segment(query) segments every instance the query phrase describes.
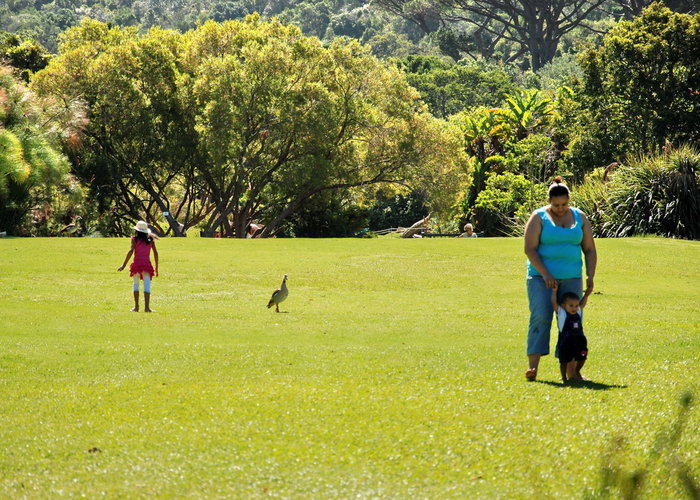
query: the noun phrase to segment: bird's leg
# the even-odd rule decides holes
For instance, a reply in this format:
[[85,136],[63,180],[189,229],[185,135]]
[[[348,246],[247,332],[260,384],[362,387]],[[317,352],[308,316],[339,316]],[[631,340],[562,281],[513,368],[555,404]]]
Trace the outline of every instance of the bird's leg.
[[150,305],[150,292],[144,292],[145,312],[151,312]]
[[135,305],[132,311],[137,312],[139,311],[139,293],[138,291],[134,291],[133,293],[134,297],[134,303]]
[[281,312],[279,310],[279,306],[280,305],[276,304],[276,311],[277,313]]

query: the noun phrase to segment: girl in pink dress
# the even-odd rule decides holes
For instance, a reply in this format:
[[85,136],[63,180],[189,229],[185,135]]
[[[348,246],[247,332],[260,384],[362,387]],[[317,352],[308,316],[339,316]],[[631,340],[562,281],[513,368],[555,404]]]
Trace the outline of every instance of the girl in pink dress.
[[[158,237],[151,232],[145,221],[139,221],[134,228],[135,233],[131,240],[131,247],[127,254],[123,264],[117,269],[122,272],[133,253],[134,259],[130,267],[130,274],[133,278],[134,283],[133,289],[135,307],[130,310],[134,312],[139,312],[139,281],[143,279],[143,284],[145,312],[153,312],[150,307],[151,277],[158,276],[158,253],[156,249],[154,240]],[[150,252],[152,248],[155,264],[155,270],[150,262]]]

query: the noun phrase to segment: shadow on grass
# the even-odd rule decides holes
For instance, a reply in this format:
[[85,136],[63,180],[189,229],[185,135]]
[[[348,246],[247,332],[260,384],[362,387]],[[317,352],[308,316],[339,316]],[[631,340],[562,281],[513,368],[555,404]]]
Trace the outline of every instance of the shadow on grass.
[[535,380],[534,382],[553,386],[557,387],[578,388],[593,390],[625,389],[628,386],[624,385],[609,384],[588,380],[571,380],[564,384],[561,382],[539,380]]

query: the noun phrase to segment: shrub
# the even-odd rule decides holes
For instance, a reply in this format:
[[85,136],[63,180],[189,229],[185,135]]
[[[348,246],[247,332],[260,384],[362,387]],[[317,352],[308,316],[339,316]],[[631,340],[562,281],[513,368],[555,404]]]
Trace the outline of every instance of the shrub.
[[583,498],[591,499],[623,498],[627,499],[650,498],[650,485],[663,483],[667,489],[674,493],[673,498],[700,499],[700,480],[688,460],[681,451],[682,446],[687,440],[693,410],[694,394],[689,391],[681,395],[679,408],[676,418],[668,424],[663,425],[658,429],[655,441],[646,457],[634,456],[625,436],[617,436],[612,439],[608,448],[601,457],[601,463],[599,485],[596,489],[586,491]]
[[662,236],[691,239],[700,239],[700,192],[698,188],[700,173],[700,152],[693,147],[685,146],[674,150],[668,150],[658,155],[632,158],[615,172],[609,192],[609,220],[604,223],[601,229],[602,236],[631,236],[637,234],[654,234]]
[[531,179],[535,179],[542,182],[551,177],[556,170],[556,161],[558,157],[558,153],[554,149],[552,140],[548,135],[542,134],[533,134],[514,144],[506,153],[506,166],[509,171],[526,175]]
[[534,184],[521,175],[506,172],[502,174],[490,175],[486,182],[486,188],[478,194],[474,209],[474,217],[477,222],[477,230],[491,236],[522,234],[524,223],[535,206],[540,206],[546,198],[547,187],[543,184]]
[[610,219],[608,197],[610,183],[606,182],[605,168],[598,168],[586,176],[585,180],[571,191],[571,205],[581,209],[587,216],[591,224],[594,236],[601,236],[603,233],[602,227]]
[[429,212],[426,203],[426,199],[424,193],[417,191],[412,191],[407,194],[395,193],[386,193],[381,191],[377,193],[375,204],[370,208],[369,215],[369,228],[372,230],[380,230],[393,227],[407,227],[426,216]]

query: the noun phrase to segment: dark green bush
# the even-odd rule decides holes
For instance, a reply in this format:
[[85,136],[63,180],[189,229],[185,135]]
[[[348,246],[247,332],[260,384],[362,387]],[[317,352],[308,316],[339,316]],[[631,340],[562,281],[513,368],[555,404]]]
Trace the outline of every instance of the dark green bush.
[[525,222],[533,209],[541,206],[546,198],[546,186],[542,184],[534,184],[521,175],[506,172],[502,174],[493,174],[488,177],[485,189],[478,194],[474,209],[474,217],[477,231],[485,233],[489,236],[496,236],[511,235],[521,233]]
[[700,239],[700,191],[698,187],[700,179],[700,154],[696,149],[687,146],[652,156],[633,158],[617,169],[613,176],[612,184],[609,189],[608,213],[601,229],[601,235],[618,237],[642,234],[654,234],[662,236],[690,239]]

